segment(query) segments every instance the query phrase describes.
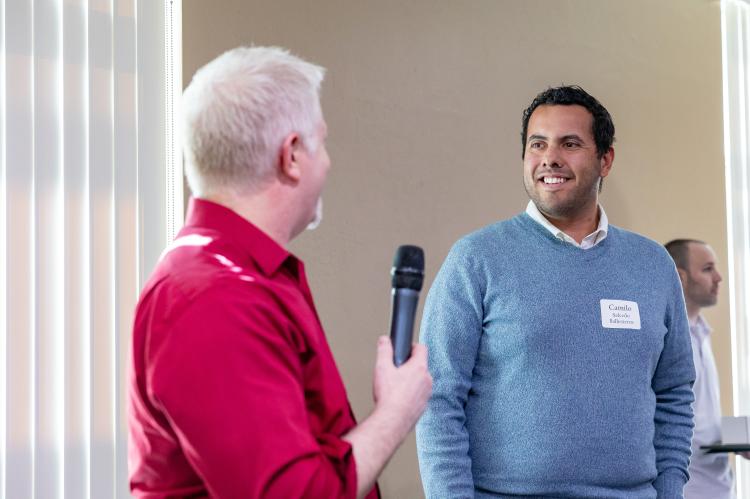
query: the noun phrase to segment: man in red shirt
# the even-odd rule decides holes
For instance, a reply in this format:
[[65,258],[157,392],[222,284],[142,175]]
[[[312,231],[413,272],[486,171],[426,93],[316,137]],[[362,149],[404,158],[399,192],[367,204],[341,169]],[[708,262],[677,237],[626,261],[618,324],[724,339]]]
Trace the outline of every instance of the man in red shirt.
[[193,194],[184,228],[165,251],[141,295],[135,316],[129,398],[129,460],[131,492],[137,497],[301,498],[378,497],[376,478],[423,411],[432,387],[423,345],[415,345],[410,361],[395,368],[389,338],[379,338],[374,376],[375,411],[361,423],[356,425],[344,387],[316,313],[302,262],[285,249],[290,240],[319,219],[321,193],[330,163],[325,147],[326,129],[318,99],[324,70],[276,48],[255,47],[231,50],[197,71],[183,99],[187,175]]

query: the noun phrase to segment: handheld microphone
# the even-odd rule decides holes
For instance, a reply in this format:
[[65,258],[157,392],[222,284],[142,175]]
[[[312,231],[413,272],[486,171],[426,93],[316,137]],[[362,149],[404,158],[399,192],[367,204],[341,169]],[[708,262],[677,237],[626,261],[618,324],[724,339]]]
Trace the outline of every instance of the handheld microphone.
[[424,252],[419,246],[404,245],[399,246],[395,254],[391,271],[392,279],[392,311],[390,336],[394,353],[394,365],[401,366],[411,355],[414,321],[420,291],[422,287],[424,274]]

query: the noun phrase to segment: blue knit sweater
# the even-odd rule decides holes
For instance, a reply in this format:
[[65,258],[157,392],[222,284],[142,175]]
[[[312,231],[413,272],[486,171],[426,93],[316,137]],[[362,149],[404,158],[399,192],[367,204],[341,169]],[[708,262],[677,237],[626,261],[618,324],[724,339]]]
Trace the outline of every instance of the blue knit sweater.
[[417,441],[422,479],[427,498],[451,499],[481,497],[681,498],[690,454],[694,370],[687,317],[680,284],[673,262],[660,244],[610,225],[607,238],[588,251],[560,241],[525,213],[506,221],[496,223],[460,239],[451,250],[427,296],[420,337],[427,344],[435,391],[417,427]]

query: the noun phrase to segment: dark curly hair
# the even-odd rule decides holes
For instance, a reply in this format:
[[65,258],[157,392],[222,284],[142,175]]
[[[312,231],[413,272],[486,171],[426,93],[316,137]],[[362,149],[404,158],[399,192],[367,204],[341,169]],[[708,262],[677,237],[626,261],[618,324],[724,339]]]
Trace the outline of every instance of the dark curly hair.
[[614,142],[615,129],[611,116],[605,107],[596,99],[585,91],[579,86],[561,86],[548,89],[538,94],[529,106],[523,111],[521,136],[522,142],[522,158],[524,158],[527,139],[528,122],[534,110],[541,105],[580,105],[587,109],[593,117],[592,132],[596,145],[599,159],[607,152]]

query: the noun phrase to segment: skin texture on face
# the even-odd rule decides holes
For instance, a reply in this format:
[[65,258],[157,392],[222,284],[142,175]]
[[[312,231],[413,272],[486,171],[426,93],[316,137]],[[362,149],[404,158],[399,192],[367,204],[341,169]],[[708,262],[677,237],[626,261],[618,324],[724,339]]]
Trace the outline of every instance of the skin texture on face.
[[295,157],[301,168],[300,183],[300,194],[302,198],[302,206],[305,218],[301,221],[304,229],[312,226],[317,227],[322,217],[322,192],[331,163],[326,147],[327,126],[324,120],[316,127],[317,148],[311,152],[304,144],[300,144],[295,153]]
[[688,250],[687,269],[678,269],[682,281],[687,308],[697,310],[701,308],[715,305],[718,299],[719,283],[723,280],[716,267],[716,255],[710,246],[699,243],[689,243]]
[[607,177],[615,154],[612,148],[599,159],[592,129],[593,117],[584,107],[577,105],[543,105],[536,108],[529,119],[524,163],[524,186],[528,195],[542,213],[550,219],[571,221],[587,217],[596,219],[600,178]]

